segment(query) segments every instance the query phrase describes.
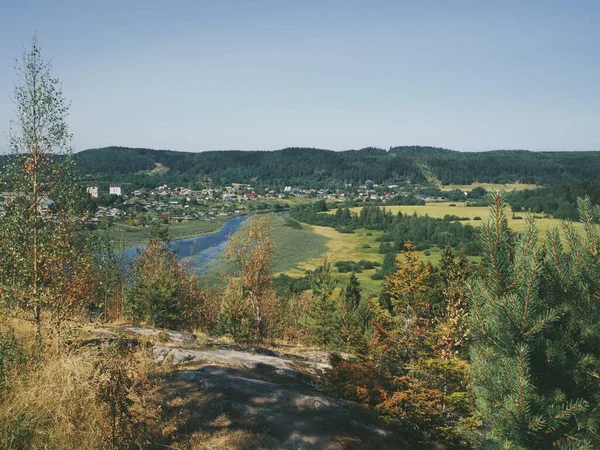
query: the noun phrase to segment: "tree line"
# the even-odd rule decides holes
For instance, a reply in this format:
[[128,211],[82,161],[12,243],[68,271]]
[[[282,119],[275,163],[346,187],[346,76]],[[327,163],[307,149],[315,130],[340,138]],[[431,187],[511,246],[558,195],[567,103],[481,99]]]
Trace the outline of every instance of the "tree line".
[[419,250],[425,250],[435,246],[441,247],[450,246],[459,250],[463,249],[470,255],[478,255],[481,249],[477,238],[478,230],[474,227],[452,220],[453,218],[440,219],[427,216],[419,216],[415,213],[411,215],[399,212],[395,214],[383,207],[377,206],[363,206],[358,213],[344,207],[337,207],[334,213],[327,213],[328,207],[325,201],[318,201],[314,203],[295,206],[290,211],[291,216],[299,221],[315,225],[332,227],[339,231],[348,233],[360,228],[371,230],[383,231],[385,233],[378,240],[389,245],[380,247],[381,253],[397,252],[403,249],[405,242],[410,241]]
[[[290,148],[274,151],[209,151],[194,153],[138,148],[108,147],[83,151],[76,154],[75,158],[81,171],[101,179],[126,182],[138,187],[145,186],[149,183],[185,184],[206,178],[219,185],[241,182],[275,186],[297,185],[305,187],[343,187],[344,183],[358,185],[370,180],[380,184],[405,182],[427,184],[430,174],[443,184],[470,184],[476,182],[503,183],[521,182],[548,185],[600,179],[599,152],[536,152],[522,151],[462,152],[426,147],[394,147],[387,150],[370,148],[337,152],[311,148]],[[156,173],[150,177],[144,173],[154,170],[158,163],[167,168],[168,172]]]

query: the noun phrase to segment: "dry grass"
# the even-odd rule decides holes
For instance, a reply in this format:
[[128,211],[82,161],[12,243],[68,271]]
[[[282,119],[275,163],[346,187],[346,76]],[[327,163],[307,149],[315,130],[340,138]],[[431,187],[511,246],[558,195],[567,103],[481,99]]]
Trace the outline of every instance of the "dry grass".
[[54,448],[58,449],[77,448],[98,448],[102,440],[100,423],[104,422],[104,416],[95,398],[95,390],[92,384],[92,375],[94,368],[94,355],[89,351],[58,358],[50,358],[12,382],[0,409],[0,434],[3,448]]
[[[99,399],[96,372],[99,362],[103,355],[100,346],[86,346],[69,350],[55,341],[46,327],[43,350],[36,350],[33,324],[27,320],[4,318],[1,329],[3,333],[14,333],[23,358],[8,375],[0,403],[0,449],[97,449],[106,448],[106,438],[109,432],[109,416],[107,407]],[[131,366],[135,383],[147,383],[149,374],[153,373],[149,356],[146,351],[141,349],[133,352]],[[146,411],[141,407],[147,399],[136,396],[132,410],[142,432],[145,426],[155,420],[152,411]],[[79,327],[77,337],[93,338]],[[141,439],[146,438],[140,433]]]

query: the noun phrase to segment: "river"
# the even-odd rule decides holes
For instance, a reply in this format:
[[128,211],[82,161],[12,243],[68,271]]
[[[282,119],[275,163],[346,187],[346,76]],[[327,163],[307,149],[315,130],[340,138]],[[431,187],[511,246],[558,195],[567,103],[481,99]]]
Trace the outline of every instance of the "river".
[[[203,235],[196,237],[172,242],[172,248],[177,254],[180,259],[184,259],[200,274],[206,272],[208,264],[219,259],[219,255],[223,253],[230,238],[239,228],[240,226],[248,217],[244,215],[235,217],[226,221],[221,229],[217,232]],[[144,247],[132,247],[124,250],[124,257],[134,259]]]

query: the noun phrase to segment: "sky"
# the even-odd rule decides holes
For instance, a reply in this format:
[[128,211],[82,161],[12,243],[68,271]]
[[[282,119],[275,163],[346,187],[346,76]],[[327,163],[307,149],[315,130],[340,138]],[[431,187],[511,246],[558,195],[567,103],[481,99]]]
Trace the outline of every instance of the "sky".
[[406,145],[428,145],[467,151],[502,149],[559,150],[600,150],[600,1],[509,1],[429,1],[227,0],[61,1],[0,0],[0,149],[8,147],[6,138],[14,112],[15,65],[36,32],[45,58],[53,60],[53,74],[62,81],[64,95],[71,103],[69,122],[76,150],[113,145],[191,151],[230,149],[269,150],[291,147],[313,147],[337,150]]

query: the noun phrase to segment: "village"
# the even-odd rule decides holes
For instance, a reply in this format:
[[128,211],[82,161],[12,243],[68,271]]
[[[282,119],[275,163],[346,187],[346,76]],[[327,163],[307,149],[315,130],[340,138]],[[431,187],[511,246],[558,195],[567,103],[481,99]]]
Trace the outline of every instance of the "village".
[[[93,208],[91,214],[90,223],[99,223],[105,220],[111,223],[133,217],[155,220],[159,219],[165,223],[200,219],[211,220],[219,216],[229,216],[245,214],[252,211],[280,210],[287,209],[294,203],[319,200],[323,200],[333,203],[364,203],[383,204],[402,194],[400,185],[380,186],[369,180],[363,185],[355,186],[346,183],[343,188],[320,189],[285,186],[282,190],[267,187],[259,189],[244,183],[232,183],[221,188],[217,187],[196,190],[184,187],[171,187],[165,184],[152,188],[141,188],[127,191],[123,184],[111,183],[104,191],[96,185],[87,187],[87,192],[92,200]],[[416,196],[424,200],[429,197]]]

